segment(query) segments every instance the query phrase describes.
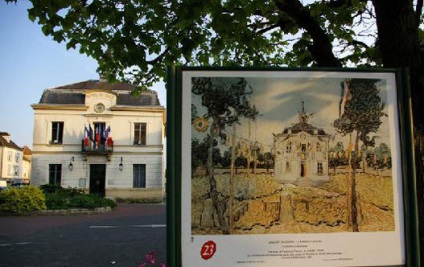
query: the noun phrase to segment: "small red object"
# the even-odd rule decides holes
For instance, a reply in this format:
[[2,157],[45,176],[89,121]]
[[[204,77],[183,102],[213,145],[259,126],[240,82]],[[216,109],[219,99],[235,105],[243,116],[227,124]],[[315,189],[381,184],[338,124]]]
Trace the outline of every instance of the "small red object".
[[201,253],[200,251],[201,256],[204,260],[208,260],[208,259],[212,258],[216,251],[216,244],[215,242],[210,240],[205,243],[204,244],[201,249]]

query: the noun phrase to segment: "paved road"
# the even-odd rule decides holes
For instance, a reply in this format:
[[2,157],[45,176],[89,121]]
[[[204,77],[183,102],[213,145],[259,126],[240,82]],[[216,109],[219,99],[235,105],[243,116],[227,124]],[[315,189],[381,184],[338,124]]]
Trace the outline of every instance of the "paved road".
[[95,267],[114,266],[118,267],[123,266],[128,267],[135,266],[139,267],[142,262],[146,253],[154,249],[158,254],[158,261],[163,263],[166,259],[166,206],[161,204],[152,205],[142,204],[120,204],[116,210],[101,214],[79,215],[48,215],[26,216],[10,216],[0,217],[0,266],[18,267]]

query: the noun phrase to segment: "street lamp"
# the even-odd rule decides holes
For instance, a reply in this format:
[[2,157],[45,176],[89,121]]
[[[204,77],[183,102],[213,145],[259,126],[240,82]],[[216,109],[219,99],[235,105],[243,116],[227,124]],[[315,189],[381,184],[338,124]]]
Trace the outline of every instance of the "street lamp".
[[74,157],[71,157],[70,162],[68,166],[69,171],[72,171],[73,169],[73,165]]
[[122,171],[124,166],[123,165],[123,157],[121,157],[121,161],[119,165],[119,170]]

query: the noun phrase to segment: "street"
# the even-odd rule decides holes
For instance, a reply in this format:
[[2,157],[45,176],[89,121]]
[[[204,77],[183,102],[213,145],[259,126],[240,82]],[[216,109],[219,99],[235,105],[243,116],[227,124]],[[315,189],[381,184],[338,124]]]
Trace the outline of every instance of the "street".
[[162,204],[119,204],[116,210],[105,213],[70,215],[43,215],[21,216],[8,216],[0,217],[0,266],[27,267],[62,267],[83,266],[92,267],[115,266],[138,267],[143,263],[144,257],[149,251],[157,251],[157,263],[166,262],[166,206]]

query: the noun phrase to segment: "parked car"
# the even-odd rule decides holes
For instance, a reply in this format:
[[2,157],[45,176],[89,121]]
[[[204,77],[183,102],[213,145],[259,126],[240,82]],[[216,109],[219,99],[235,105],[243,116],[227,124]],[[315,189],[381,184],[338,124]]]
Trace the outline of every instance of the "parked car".
[[23,187],[28,185],[21,182],[14,182],[9,186],[14,187]]
[[7,190],[8,189],[7,184],[7,182],[5,181],[0,181],[0,191]]

